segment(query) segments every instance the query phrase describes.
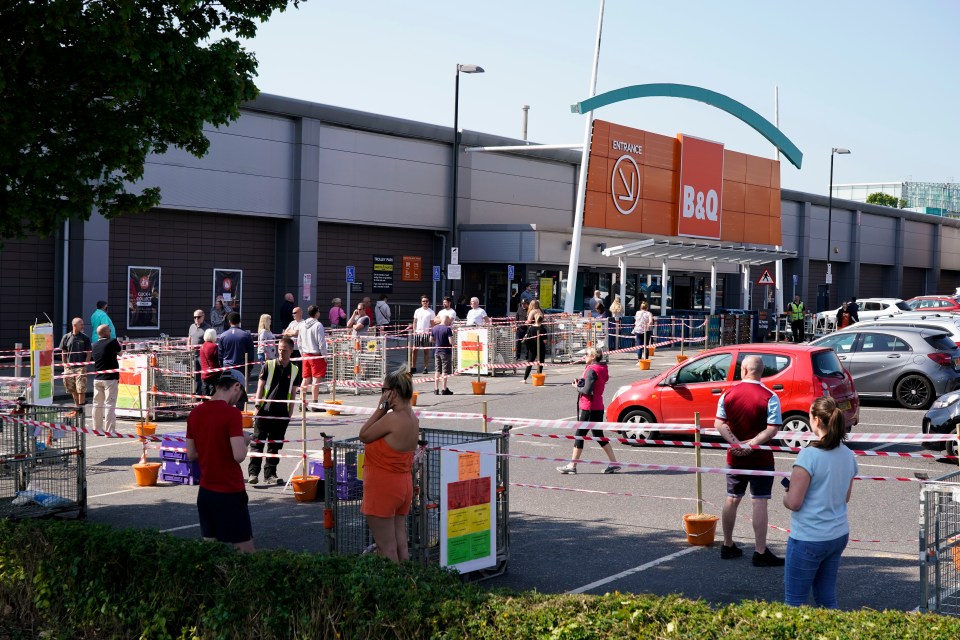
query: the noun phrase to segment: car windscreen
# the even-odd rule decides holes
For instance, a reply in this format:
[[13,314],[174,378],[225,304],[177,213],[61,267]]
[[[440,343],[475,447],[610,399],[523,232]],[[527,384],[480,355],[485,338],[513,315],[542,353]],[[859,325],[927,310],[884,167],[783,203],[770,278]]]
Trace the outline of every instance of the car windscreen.
[[924,336],[924,340],[933,348],[940,351],[951,351],[957,349],[957,344],[952,340],[948,334],[936,334],[938,335]]
[[831,349],[827,350],[819,351],[811,354],[812,367],[815,375],[822,378],[827,377],[844,377],[843,368],[835,352]]
[[895,304],[896,308],[897,308],[903,311],[911,311],[913,310],[910,305],[903,301],[900,301]]

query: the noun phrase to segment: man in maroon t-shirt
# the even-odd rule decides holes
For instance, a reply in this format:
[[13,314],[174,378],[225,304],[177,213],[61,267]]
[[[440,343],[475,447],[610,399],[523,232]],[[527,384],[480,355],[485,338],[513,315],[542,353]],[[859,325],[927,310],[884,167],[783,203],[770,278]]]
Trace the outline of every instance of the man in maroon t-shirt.
[[[715,428],[729,444],[747,448],[733,448],[727,450],[727,466],[733,469],[774,471],[774,459],[771,451],[750,449],[749,447],[763,445],[776,435],[782,423],[781,407],[777,395],[761,383],[764,366],[761,356],[752,355],[743,359],[741,366],[741,382],[722,395],[718,403]],[[772,493],[773,477],[742,474],[727,474],[727,496],[722,512],[723,545],[721,549],[721,559],[732,559],[742,556],[742,551],[733,541],[737,510],[749,484],[753,502],[753,526],[755,538],[755,550],[751,564],[762,567],[782,566],[785,562],[765,547],[768,523],[768,503]]]
[[241,552],[254,552],[251,522],[247,504],[248,500],[240,464],[246,457],[250,436],[242,431],[242,414],[235,406],[243,392],[242,375],[233,369],[224,373],[217,382],[216,390],[209,402],[200,404],[191,411],[187,423],[186,447],[189,460],[199,460],[201,475],[197,504],[202,538],[233,544]]

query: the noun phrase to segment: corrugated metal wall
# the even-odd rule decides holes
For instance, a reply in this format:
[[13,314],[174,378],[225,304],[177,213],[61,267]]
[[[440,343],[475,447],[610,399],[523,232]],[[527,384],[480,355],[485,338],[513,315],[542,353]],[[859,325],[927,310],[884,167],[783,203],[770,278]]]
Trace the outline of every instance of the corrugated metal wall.
[[[197,308],[205,309],[208,316],[212,304],[214,268],[243,269],[241,314],[243,327],[255,332],[261,313],[271,313],[279,295],[274,292],[276,253],[276,220],[267,218],[155,210],[143,214],[124,216],[111,221],[110,239],[109,294],[110,313],[119,333],[133,337],[155,336],[160,332],[173,336],[185,336],[192,321],[192,311]],[[161,266],[160,330],[127,330],[127,266]]]
[[[29,326],[37,321],[46,322],[45,313],[56,321],[54,305],[55,289],[55,253],[54,238],[42,239],[35,236],[20,240],[6,240],[0,255],[0,299],[2,306],[0,313],[0,349],[12,349],[16,341],[27,345],[29,341]],[[84,312],[87,319],[92,309]],[[55,336],[55,342],[59,341],[60,336]]]
[[[393,293],[388,293],[390,303],[408,303],[418,305],[420,295],[432,296],[432,268],[434,264],[434,239],[433,232],[395,227],[320,223],[318,231],[318,260],[315,286],[317,303],[325,313],[329,308],[331,299],[338,296],[346,306],[345,266],[351,265],[356,267],[356,282],[363,282],[363,292],[351,293],[351,300],[355,306],[365,295],[376,301],[382,293],[372,293],[373,255],[394,256]],[[421,281],[417,282],[404,282],[402,278],[403,256],[420,256],[422,263]]]

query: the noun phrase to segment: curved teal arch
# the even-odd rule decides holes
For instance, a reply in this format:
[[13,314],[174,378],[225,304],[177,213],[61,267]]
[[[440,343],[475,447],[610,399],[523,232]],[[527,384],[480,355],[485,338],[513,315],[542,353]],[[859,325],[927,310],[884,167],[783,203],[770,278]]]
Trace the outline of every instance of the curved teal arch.
[[646,97],[677,97],[702,102],[727,112],[750,126],[781,151],[786,158],[797,168],[801,168],[803,154],[776,126],[745,105],[729,97],[710,90],[695,86],[669,83],[653,83],[625,87],[607,92],[577,103],[571,107],[573,113],[583,114],[617,102]]

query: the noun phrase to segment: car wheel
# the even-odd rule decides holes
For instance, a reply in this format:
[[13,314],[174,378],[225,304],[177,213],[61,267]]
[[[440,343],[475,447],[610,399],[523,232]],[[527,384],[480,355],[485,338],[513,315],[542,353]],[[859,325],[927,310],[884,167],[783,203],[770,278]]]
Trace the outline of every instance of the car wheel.
[[781,430],[782,432],[778,442],[783,446],[804,448],[810,445],[811,440],[794,437],[790,437],[790,434],[803,434],[812,433],[808,418],[800,414],[795,414],[789,416],[785,419]]
[[[646,429],[639,425],[646,423],[655,423],[655,418],[648,410],[642,409],[632,409],[622,416],[621,422],[632,425],[621,431],[622,437],[633,439],[654,439],[657,435],[657,431],[650,429]],[[638,443],[629,443],[636,446]]]
[[903,408],[912,409],[926,409],[931,405],[934,399],[933,387],[929,380],[921,375],[912,374],[904,377],[897,382],[894,389],[894,397]]

